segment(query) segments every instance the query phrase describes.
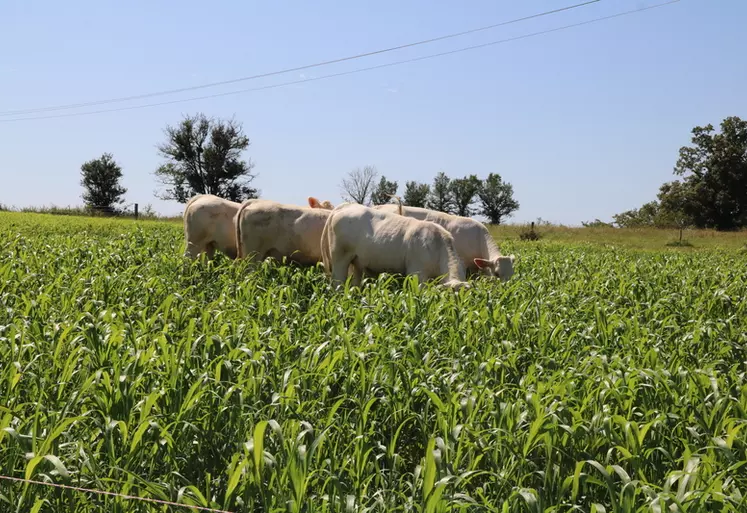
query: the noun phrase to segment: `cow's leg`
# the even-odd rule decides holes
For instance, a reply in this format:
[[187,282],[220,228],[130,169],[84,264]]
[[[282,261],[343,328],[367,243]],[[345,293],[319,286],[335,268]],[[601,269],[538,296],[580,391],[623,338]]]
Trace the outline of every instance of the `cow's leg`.
[[224,248],[224,254],[230,258],[234,260],[237,259],[237,248],[234,246],[231,246]]
[[331,272],[333,284],[338,285],[342,284],[347,278],[349,269],[353,260],[354,255],[343,253],[337,253],[333,251],[331,256],[332,262],[332,268]]
[[206,246],[205,251],[208,258],[208,259],[213,260],[215,256],[216,246],[215,241],[210,241]]
[[193,260],[197,258],[201,252],[202,247],[194,242],[187,239],[186,242],[186,247],[184,252],[184,256],[193,259]]
[[248,267],[251,269],[256,268],[264,259],[268,257],[270,252],[256,244],[248,244],[244,243],[242,253],[244,257],[248,262]]
[[428,279],[428,277],[424,271],[420,268],[416,268],[409,266],[406,269],[406,275],[415,275],[418,279],[418,287],[422,289],[425,285]]
[[355,286],[360,286],[362,279],[364,269],[360,265],[357,258],[354,258],[348,270],[352,273],[352,279],[351,283]]

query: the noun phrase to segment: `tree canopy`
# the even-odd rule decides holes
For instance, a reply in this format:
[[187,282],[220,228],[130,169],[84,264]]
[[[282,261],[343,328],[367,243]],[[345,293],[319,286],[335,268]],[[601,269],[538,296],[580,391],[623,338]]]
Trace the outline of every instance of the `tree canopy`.
[[211,194],[237,202],[246,199],[258,197],[259,191],[250,184],[257,177],[251,171],[255,165],[249,160],[241,160],[241,154],[250,144],[249,138],[244,135],[241,124],[233,120],[220,120],[206,117],[203,113],[192,116],[186,116],[177,127],[168,126],[165,130],[167,141],[158,147],[159,153],[168,160],[154,172],[158,180],[164,187],[159,196],[162,199],[185,203],[197,193]]
[[407,181],[404,194],[403,201],[405,205],[415,207],[425,208],[427,203],[428,198],[430,191],[430,185],[423,183],[419,183],[415,181]]
[[673,173],[683,178],[662,184],[657,195],[658,201],[648,203],[639,209],[634,209],[612,216],[619,226],[653,225],[662,226],[693,226],[699,228],[714,228],[718,230],[731,230],[747,226],[747,122],[737,117],[727,117],[722,121],[720,133],[714,133],[714,127],[710,124],[693,128],[691,146],[683,146],[680,151]]
[[476,196],[481,186],[481,181],[473,174],[463,178],[453,179],[449,185],[449,190],[451,194],[453,208],[455,215],[470,217],[474,212],[472,206]]
[[496,225],[500,224],[504,218],[512,215],[515,211],[519,209],[519,203],[513,198],[513,187],[510,183],[504,182],[499,174],[491,172],[483,182],[477,193],[480,201],[480,206],[478,213],[488,218],[489,222]]
[[115,206],[123,202],[122,196],[128,191],[120,183],[122,176],[122,168],[114,161],[112,153],[105,153],[99,158],[85,162],[81,167],[81,184],[84,189],[82,197],[86,206],[100,212],[114,212]]
[[443,172],[439,172],[434,179],[427,201],[427,208],[447,213],[454,213],[452,193],[450,185],[452,180]]
[[398,187],[398,183],[395,181],[388,181],[385,176],[382,175],[378,184],[371,195],[371,203],[374,205],[380,205],[389,203],[393,195],[396,195]]

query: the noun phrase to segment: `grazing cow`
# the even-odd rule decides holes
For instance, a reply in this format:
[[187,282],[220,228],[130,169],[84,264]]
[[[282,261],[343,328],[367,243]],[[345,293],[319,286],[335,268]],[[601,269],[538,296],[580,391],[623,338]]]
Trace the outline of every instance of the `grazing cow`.
[[212,259],[216,249],[232,258],[236,258],[236,248],[235,233],[233,219],[242,204],[227,200],[211,194],[197,194],[187,202],[183,215],[184,229],[186,246],[184,255],[194,259],[204,252]]
[[[235,218],[235,238],[237,242],[236,251],[239,259],[251,255],[263,260],[269,257],[280,260],[283,256],[302,265],[314,265],[321,260],[320,247],[321,234],[331,210],[327,208],[316,207],[314,208],[285,204],[267,200],[256,202],[249,200],[241,204]],[[320,203],[314,198],[309,198],[309,203],[332,206],[329,202]]]
[[429,279],[441,277],[441,284],[457,289],[470,286],[466,283],[465,269],[456,253],[453,237],[442,227],[436,224],[390,213],[356,204],[343,204],[334,209],[328,218],[321,237],[321,253],[326,272],[331,274],[333,283],[338,284],[346,280],[351,266],[353,271],[353,283],[359,286],[363,272],[374,274],[385,272],[417,275],[421,284]]
[[493,238],[483,224],[470,218],[448,214],[424,208],[404,206],[396,204],[384,204],[372,208],[382,211],[393,213],[400,213],[405,216],[436,223],[443,227],[453,236],[458,254],[468,273],[480,272],[488,276],[496,276],[505,282],[510,279],[514,271],[513,266],[515,255],[502,255]]

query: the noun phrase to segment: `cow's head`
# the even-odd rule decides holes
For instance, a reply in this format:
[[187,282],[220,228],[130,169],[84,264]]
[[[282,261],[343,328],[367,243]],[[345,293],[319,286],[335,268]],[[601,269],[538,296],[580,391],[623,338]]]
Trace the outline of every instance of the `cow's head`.
[[480,272],[488,276],[498,277],[504,282],[508,281],[514,273],[513,263],[514,265],[515,255],[502,255],[492,259],[475,258],[474,261]]
[[316,208],[328,210],[332,210],[334,208],[330,201],[328,200],[321,202],[315,197],[308,197],[308,203],[311,208]]

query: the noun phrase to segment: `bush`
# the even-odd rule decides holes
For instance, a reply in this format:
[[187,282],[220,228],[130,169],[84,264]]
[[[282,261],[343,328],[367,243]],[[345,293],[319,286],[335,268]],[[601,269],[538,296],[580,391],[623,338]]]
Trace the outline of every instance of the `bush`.
[[520,240],[529,241],[536,241],[540,239],[542,235],[535,231],[535,224],[533,221],[528,231],[525,227],[519,234]]

